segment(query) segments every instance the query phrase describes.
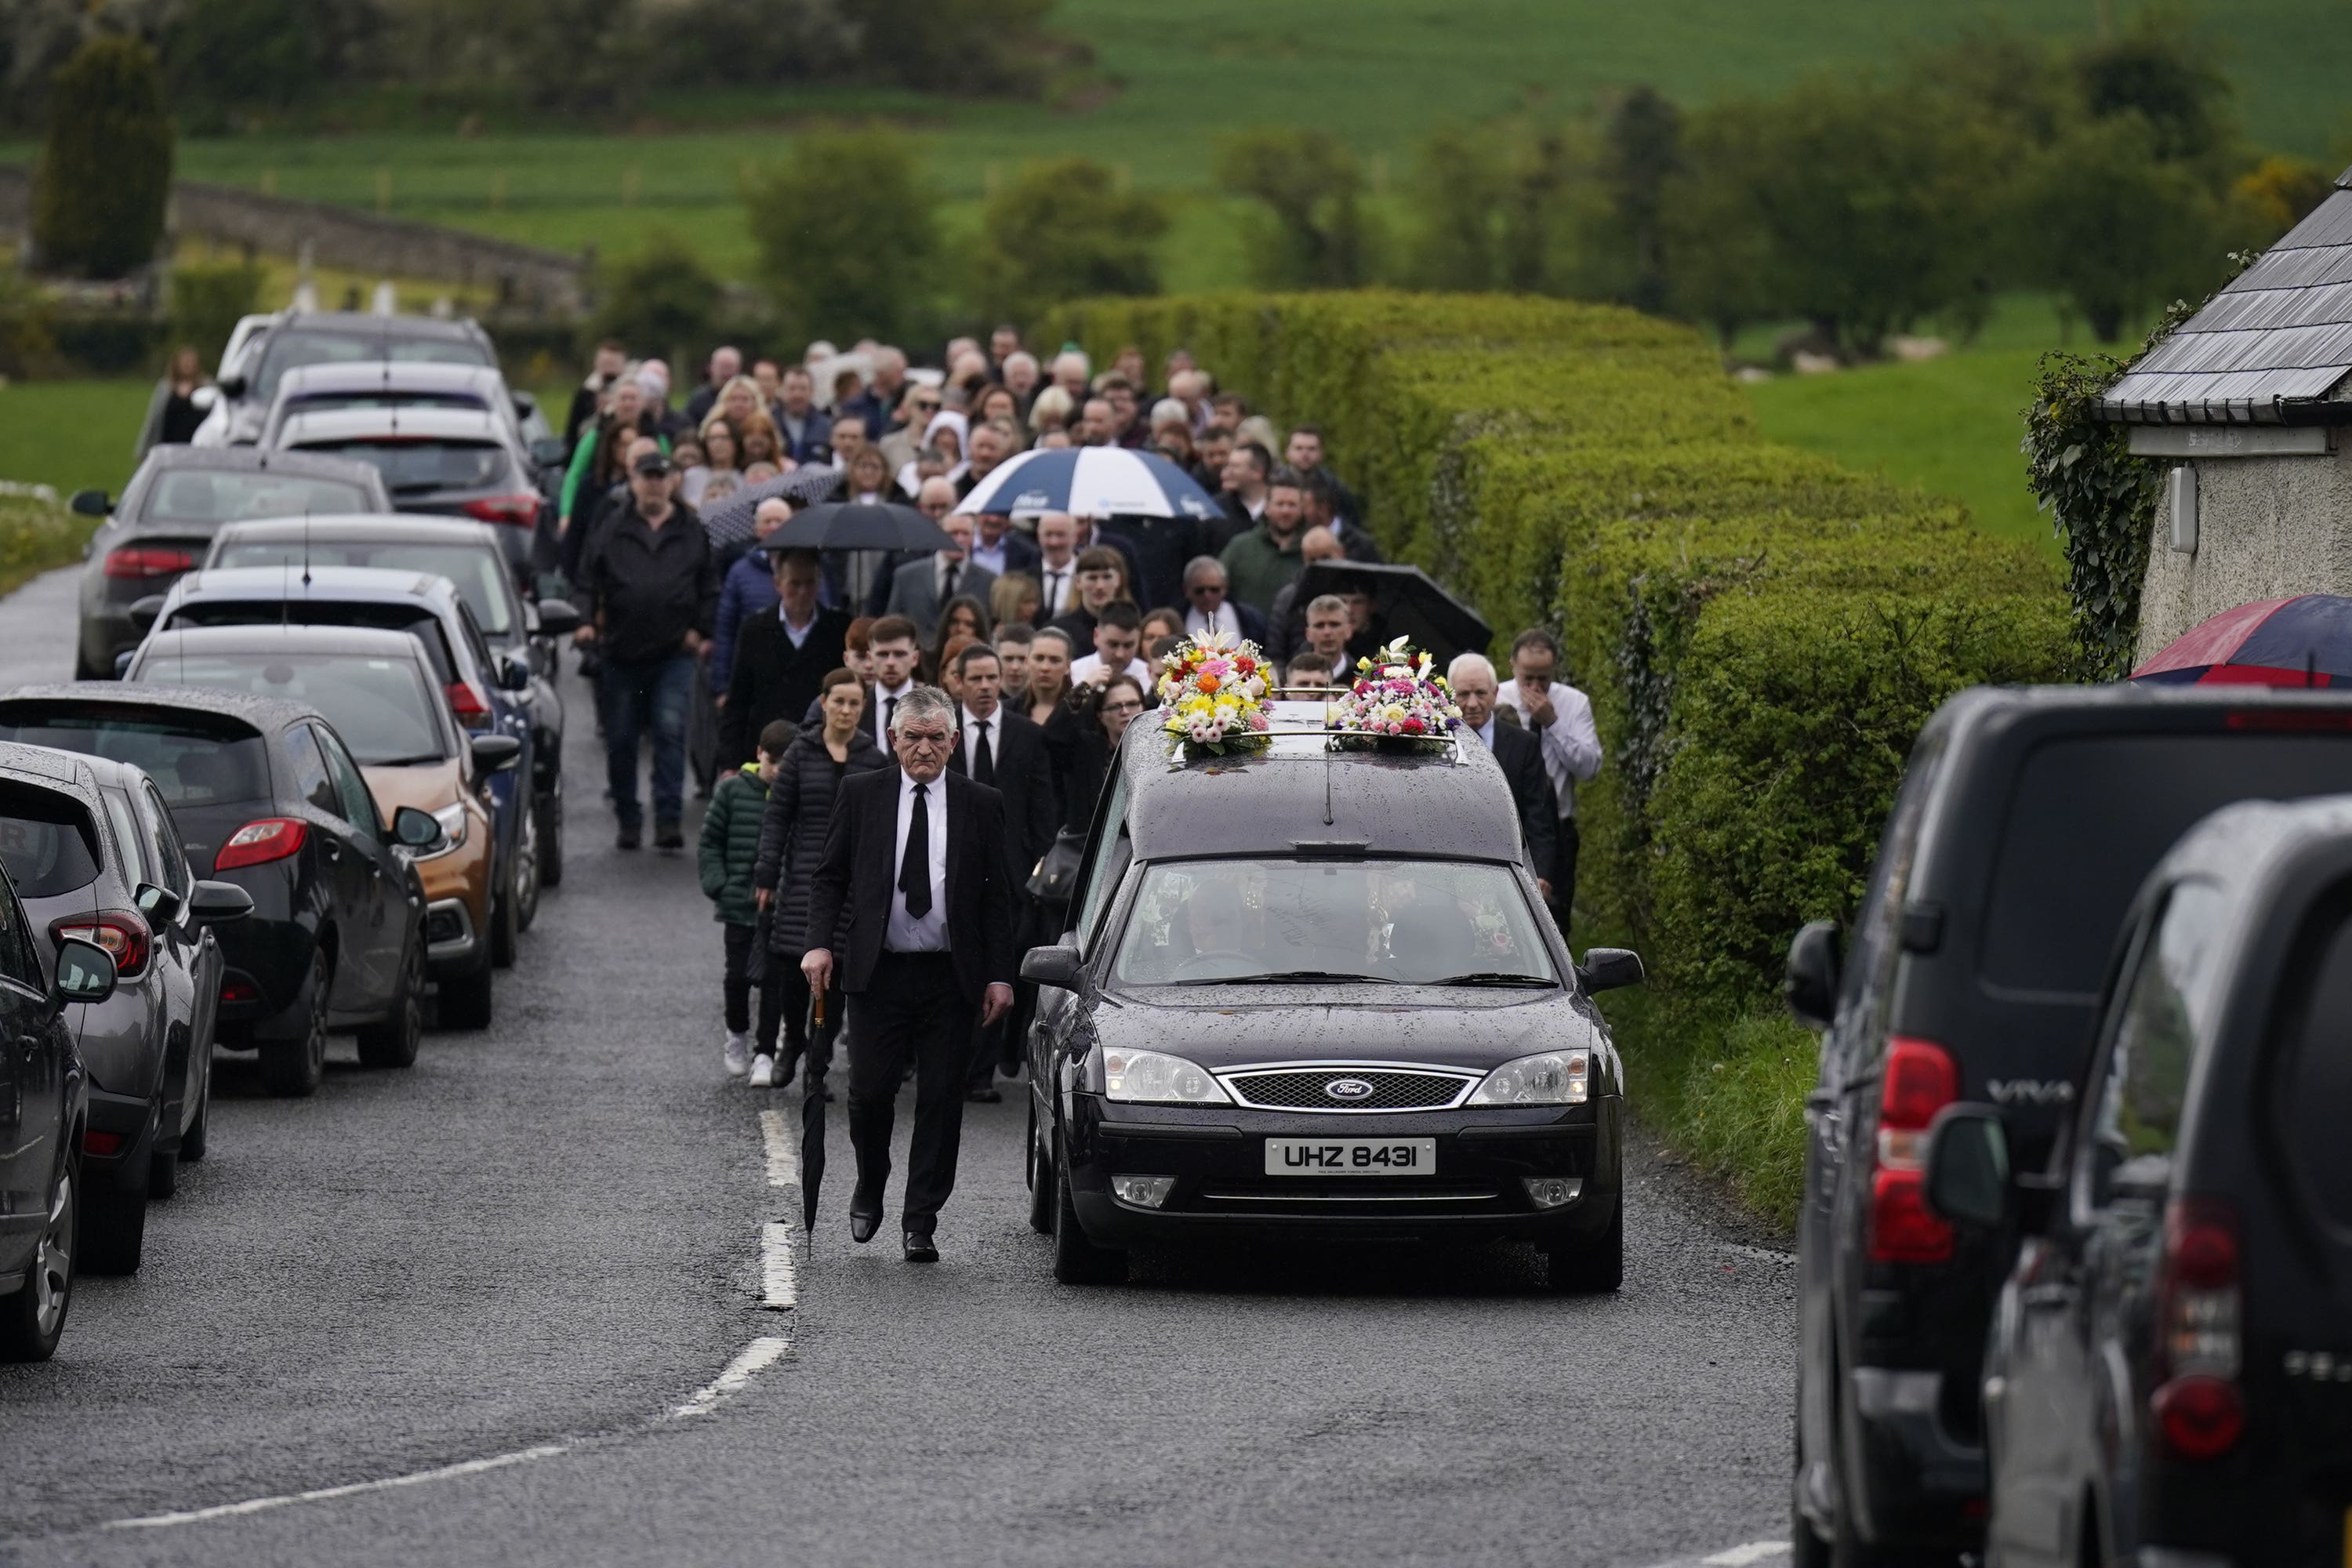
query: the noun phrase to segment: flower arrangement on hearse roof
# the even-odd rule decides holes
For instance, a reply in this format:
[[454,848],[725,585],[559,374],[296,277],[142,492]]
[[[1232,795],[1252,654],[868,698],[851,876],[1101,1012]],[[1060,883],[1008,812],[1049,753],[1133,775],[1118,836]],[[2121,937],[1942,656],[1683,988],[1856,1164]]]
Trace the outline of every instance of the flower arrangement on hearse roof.
[[1252,746],[1265,740],[1271,724],[1262,703],[1267,692],[1267,661],[1256,644],[1221,634],[1202,634],[1184,640],[1163,658],[1158,685],[1167,733],[1200,750],[1217,755]]
[[1401,637],[1358,661],[1353,687],[1329,705],[1327,724],[1337,744],[1409,746],[1449,740],[1462,718],[1446,679],[1435,672],[1433,658]]

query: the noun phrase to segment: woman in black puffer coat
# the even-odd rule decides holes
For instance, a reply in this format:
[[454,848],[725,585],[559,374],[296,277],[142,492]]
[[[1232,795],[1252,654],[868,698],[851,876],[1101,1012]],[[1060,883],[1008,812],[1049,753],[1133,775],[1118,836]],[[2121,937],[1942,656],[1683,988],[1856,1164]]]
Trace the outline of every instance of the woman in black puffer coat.
[[843,1001],[837,986],[828,991],[824,1006],[824,1027],[811,1037],[810,989],[798,965],[809,945],[806,928],[811,879],[821,859],[841,786],[849,776],[893,765],[863,727],[866,691],[845,668],[826,675],[819,696],[823,724],[803,729],[782,755],[762,819],[753,880],[757,898],[772,913],[770,951],[784,982],[785,1049],[774,1082],[789,1084],[804,1052],[810,1062],[810,1089],[818,1088],[831,1063],[832,1047],[841,1023]]

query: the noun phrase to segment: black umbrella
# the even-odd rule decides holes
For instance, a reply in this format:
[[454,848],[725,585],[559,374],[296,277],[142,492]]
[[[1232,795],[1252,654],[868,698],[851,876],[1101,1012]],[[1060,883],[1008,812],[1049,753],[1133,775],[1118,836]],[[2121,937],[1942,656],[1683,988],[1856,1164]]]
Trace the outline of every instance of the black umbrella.
[[[816,1222],[820,1189],[825,1165],[825,1094],[820,1077],[809,1071],[810,1058],[803,1058],[804,1092],[800,1156],[804,1231],[813,1232]],[[809,1037],[813,1047],[824,1026],[824,990],[813,987]]]
[[1441,672],[1455,655],[1466,651],[1485,652],[1492,642],[1492,630],[1481,616],[1446,592],[1418,567],[1405,564],[1325,561],[1309,563],[1301,574],[1297,602],[1302,606],[1319,595],[1362,590],[1373,595],[1373,629],[1383,643],[1402,635],[1430,655]]
[[926,553],[955,547],[953,540],[936,522],[915,508],[894,503],[827,502],[813,506],[786,522],[765,541],[765,549],[876,550]]
[[802,476],[803,470],[797,471],[739,489],[701,513],[703,526],[713,547],[722,551],[749,544],[755,539],[754,517],[760,504],[771,499],[794,500],[796,493],[789,486]]

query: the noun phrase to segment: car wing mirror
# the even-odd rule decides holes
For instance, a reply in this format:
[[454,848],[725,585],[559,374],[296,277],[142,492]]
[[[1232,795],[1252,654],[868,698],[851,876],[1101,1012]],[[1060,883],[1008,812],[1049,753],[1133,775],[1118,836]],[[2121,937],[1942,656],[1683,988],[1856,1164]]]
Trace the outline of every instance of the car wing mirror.
[[1828,1028],[1833,1020],[1842,969],[1842,938],[1835,923],[1818,920],[1803,926],[1790,943],[1783,981],[1783,995],[1791,1013],[1801,1024],[1818,1032]]
[[411,850],[428,851],[438,847],[446,837],[439,820],[432,814],[416,807],[403,805],[395,811],[391,826],[391,836],[394,842]]
[[1932,1211],[1956,1225],[1979,1230],[2003,1230],[2015,1215],[2017,1205],[2005,1127],[1997,1110],[1982,1104],[1961,1103],[1944,1108],[1931,1124],[1926,1163],[1926,1202]]
[[98,944],[80,938],[68,938],[59,944],[55,980],[47,998],[53,1016],[70,1004],[100,1004],[112,995],[117,984],[117,969],[112,956]]
[[1037,985],[1083,994],[1087,988],[1083,965],[1076,946],[1057,944],[1032,948],[1025,954],[1020,966],[1020,978]]
[[232,399],[242,398],[247,389],[247,380],[242,374],[220,377],[215,384],[219,395]]
[[528,663],[511,655],[499,655],[497,666],[499,683],[501,689],[509,691],[524,691],[530,689],[532,679],[532,672]]
[[240,885],[218,880],[199,880],[193,886],[187,905],[190,917],[200,926],[220,925],[241,920],[251,914],[255,905],[250,893]]
[[556,639],[568,638],[583,622],[580,612],[570,601],[558,598],[541,599],[537,605],[538,629],[541,635]]
[[143,633],[152,628],[165,606],[166,595],[150,595],[134,601],[129,607],[126,613],[131,623]]
[[1644,965],[1637,953],[1626,949],[1596,947],[1587,949],[1582,962],[1576,966],[1576,973],[1580,987],[1587,994],[1643,984],[1645,978]]
[[71,511],[78,515],[100,518],[109,515],[110,505],[108,492],[102,489],[86,489],[75,492],[68,502]]
[[[544,437],[534,439],[530,445],[530,455],[533,463],[541,467],[555,467],[563,464],[566,457],[564,444],[559,437]],[[524,416],[528,417],[532,411],[524,411]]]
[[170,925],[177,919],[182,907],[182,900],[178,895],[158,885],[142,881],[135,889],[134,902],[141,914],[153,926]]
[[520,741],[511,736],[499,734],[480,734],[473,737],[470,742],[472,762],[478,772],[494,773],[508,771],[515,766],[520,759],[523,748]]

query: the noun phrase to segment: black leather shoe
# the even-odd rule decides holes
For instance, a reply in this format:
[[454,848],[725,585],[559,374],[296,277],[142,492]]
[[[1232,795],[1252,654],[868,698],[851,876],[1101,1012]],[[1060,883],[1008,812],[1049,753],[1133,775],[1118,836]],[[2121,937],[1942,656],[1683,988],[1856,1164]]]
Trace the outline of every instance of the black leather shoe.
[[938,1261],[939,1254],[931,1236],[908,1232],[903,1237],[904,1254],[906,1260],[911,1263],[929,1263]]
[[642,828],[636,826],[624,826],[619,828],[616,840],[617,847],[624,850],[637,850],[642,845]]
[[976,1103],[1001,1103],[1003,1096],[1001,1091],[992,1087],[971,1089],[968,1089],[966,1097],[968,1102]]
[[680,849],[685,846],[680,824],[673,819],[657,822],[655,842],[656,848],[667,850]]
[[861,1245],[870,1241],[878,1230],[881,1215],[877,1213],[862,1213],[853,1210],[851,1216],[851,1234],[854,1242]]

